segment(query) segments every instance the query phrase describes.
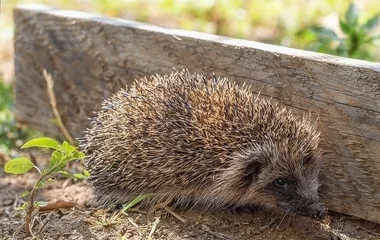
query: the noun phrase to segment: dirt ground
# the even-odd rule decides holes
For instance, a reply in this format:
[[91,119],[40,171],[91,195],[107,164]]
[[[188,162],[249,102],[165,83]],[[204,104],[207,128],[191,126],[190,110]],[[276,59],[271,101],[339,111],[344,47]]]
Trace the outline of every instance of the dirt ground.
[[[157,211],[153,216],[148,216],[145,212],[134,209],[124,214],[117,215],[118,211],[113,211],[105,209],[93,209],[88,205],[91,198],[91,191],[85,182],[76,182],[65,179],[56,179],[56,181],[40,191],[37,200],[53,202],[59,200],[76,203],[76,207],[69,209],[60,209],[49,212],[42,212],[35,215],[33,231],[36,238],[44,239],[159,239],[176,240],[180,239],[239,240],[249,239],[256,240],[277,239],[296,240],[314,239],[324,240],[380,239],[380,226],[373,223],[334,213],[330,213],[328,218],[321,222],[314,221],[303,217],[273,216],[272,214],[258,211],[253,213],[231,213],[230,211],[206,212],[194,209],[183,212],[176,210],[175,212],[184,218],[187,222],[182,222],[164,210]],[[30,189],[37,176],[34,172],[21,176],[14,176],[3,173],[4,160],[0,162],[0,239],[25,239],[23,221],[24,213],[15,209],[24,202],[20,196],[23,191]],[[37,165],[46,165],[46,157],[38,158]]]

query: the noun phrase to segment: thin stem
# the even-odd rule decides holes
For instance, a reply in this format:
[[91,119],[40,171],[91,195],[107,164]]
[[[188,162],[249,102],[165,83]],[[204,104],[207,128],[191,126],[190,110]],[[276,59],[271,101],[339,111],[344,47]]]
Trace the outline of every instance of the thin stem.
[[35,208],[35,205],[34,200],[35,194],[38,188],[39,183],[46,177],[53,173],[56,166],[53,166],[52,168],[47,171],[48,172],[42,173],[38,168],[38,170],[40,173],[40,175],[32,189],[30,195],[29,202],[29,206],[28,206],[26,215],[25,220],[25,228],[27,236],[28,237],[32,236],[33,234],[32,235],[31,225],[30,227],[33,212]]
[[43,72],[43,74],[47,84],[47,90],[49,98],[53,113],[56,119],[58,127],[59,127],[65,137],[69,142],[72,145],[76,144],[75,143],[75,142],[66,128],[61,118],[59,111],[58,111],[56,99],[53,87],[54,86],[54,82],[51,75],[44,69]]
[[41,174],[41,170],[36,166],[33,167],[39,172],[40,176]]
[[37,186],[39,182],[43,179],[42,175],[40,175],[30,194],[29,203],[29,205],[27,209],[27,213],[25,219],[25,228],[27,236],[27,237],[32,236],[32,232],[30,226],[32,215],[33,212],[35,207],[34,204],[34,196],[37,189]]

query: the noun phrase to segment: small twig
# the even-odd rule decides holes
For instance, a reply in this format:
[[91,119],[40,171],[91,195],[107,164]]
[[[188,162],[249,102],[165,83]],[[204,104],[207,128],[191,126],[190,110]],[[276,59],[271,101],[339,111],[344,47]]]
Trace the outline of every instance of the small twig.
[[[29,229],[32,229],[35,224],[36,219],[38,221],[39,221],[38,216],[37,218],[35,214],[34,216],[31,223],[31,228]],[[30,230],[32,239],[35,239],[36,237],[36,236],[32,230],[31,231]]]
[[354,239],[350,237],[343,233],[342,232],[342,231],[335,229],[330,229],[332,228],[328,225],[330,224],[321,224],[322,228],[333,236],[337,237],[342,240],[354,240]]
[[66,188],[66,186],[70,183],[72,179],[70,178],[67,179],[63,182],[65,183],[63,183],[61,188]]
[[160,219],[159,218],[158,216],[154,222],[153,222],[151,230],[148,236],[148,239],[152,239],[152,237],[156,229]]
[[24,223],[20,225],[12,235],[12,240],[16,239],[16,234],[21,230],[24,225]]
[[58,110],[57,105],[56,99],[53,87],[54,87],[54,82],[51,75],[44,69],[43,72],[43,74],[47,84],[47,90],[49,98],[53,113],[57,122],[57,124],[60,129],[65,137],[69,142],[72,145],[76,144],[75,143],[75,142],[66,128],[62,120]]
[[15,199],[13,205],[13,209],[16,209],[17,207],[17,203],[18,205],[19,198],[18,194],[15,194]]
[[233,240],[234,238],[225,234],[211,231],[212,230],[203,230],[206,232],[214,236],[215,237],[225,240]]
[[350,237],[338,230],[334,230],[334,229],[329,232],[335,236],[339,237],[339,239],[346,240],[355,240],[355,239]]
[[44,231],[43,230],[46,226],[48,222],[52,217],[54,213],[55,212],[50,212],[52,213],[49,213],[45,220],[41,223],[41,225],[38,231],[40,232]]
[[139,228],[139,227],[132,219],[128,218],[127,219],[134,227]]
[[165,210],[173,216],[183,223],[187,222],[186,221],[186,219],[182,217],[178,214],[171,210],[167,205],[168,204],[163,203],[159,203],[155,205],[153,212],[155,212],[160,209],[164,209]]
[[144,235],[141,231],[141,229],[133,220],[128,217],[126,218],[129,222],[129,223],[133,225],[134,229],[139,235],[141,237]]
[[358,225],[354,225],[357,227],[365,231],[370,234],[375,236],[380,237],[380,233],[374,232],[364,227]]
[[162,209],[164,209],[176,218],[183,223],[186,223],[187,220],[178,214],[173,211],[167,206],[166,206]]

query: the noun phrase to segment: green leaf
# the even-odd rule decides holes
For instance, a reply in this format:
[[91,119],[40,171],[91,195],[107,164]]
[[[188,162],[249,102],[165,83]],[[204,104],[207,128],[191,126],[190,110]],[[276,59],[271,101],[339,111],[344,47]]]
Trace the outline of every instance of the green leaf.
[[354,3],[350,3],[349,8],[348,8],[346,13],[345,16],[346,21],[349,26],[350,24],[352,28],[356,27],[358,22],[359,10],[359,8]]
[[35,204],[37,207],[47,206],[48,204],[48,202],[42,201],[36,201]]
[[380,22],[380,14],[378,14],[376,15],[370,19],[363,25],[361,29],[365,32],[368,33],[375,29],[379,24]]
[[317,42],[314,46],[312,50],[318,52],[323,52],[321,53],[329,52],[330,50],[327,45],[326,43],[321,42]]
[[84,169],[83,174],[88,177],[90,176],[90,172],[86,170],[85,171]]
[[74,174],[73,175],[74,178],[79,180],[83,180],[88,178],[89,177],[84,174],[78,173],[76,173]]
[[340,43],[336,50],[337,55],[347,57],[348,55],[348,50],[346,45],[343,41],[342,43]]
[[365,44],[368,43],[372,43],[372,42],[380,39],[380,35],[377,35],[370,37],[366,39],[363,43]]
[[152,196],[152,194],[142,194],[144,195],[140,195],[135,198],[130,202],[126,205],[123,205],[122,213],[123,211],[124,213],[130,209],[143,200]]
[[21,195],[22,198],[26,197],[30,195],[30,191],[24,191]]
[[356,32],[350,36],[351,42],[357,44],[359,49],[362,44],[366,39],[366,33],[362,31],[358,31]]
[[341,30],[346,34],[348,35],[352,32],[353,28],[352,30],[349,25],[341,19],[339,21]]
[[15,209],[19,210],[26,210],[28,208],[29,204],[29,202],[24,202],[26,203],[24,203],[19,207]]
[[61,149],[60,150],[64,152],[68,155],[69,155],[75,151],[76,149],[76,147],[72,146],[66,141],[65,140],[61,146]]
[[80,160],[84,158],[84,154],[79,152],[77,152],[73,154],[72,155],[65,158],[64,161],[66,163],[70,161],[76,160]]
[[63,163],[67,164],[69,162],[75,160],[80,160],[84,158],[86,156],[81,152],[75,151],[72,153],[62,157],[62,159]]
[[46,137],[42,137],[40,138],[36,138],[29,141],[24,144],[21,148],[37,147],[42,148],[48,148],[57,149],[57,148],[59,145],[59,143],[53,139]]
[[339,38],[334,31],[324,27],[323,27],[314,26],[310,27],[311,32],[318,36],[320,39],[333,40],[339,40]]
[[54,168],[56,172],[62,169],[66,166],[65,162],[63,160],[65,157],[63,153],[57,150],[53,152],[52,155],[51,159],[49,163],[49,167],[50,169]]
[[86,155],[82,152],[76,151],[75,153],[74,151],[73,157],[77,158],[75,159],[80,159],[80,160],[84,158],[85,156]]
[[72,174],[66,171],[63,170],[56,172],[67,178],[73,177],[72,176]]
[[14,174],[23,174],[27,172],[32,169],[35,165],[29,159],[25,158],[15,158],[17,159],[13,159],[7,162],[4,167],[4,172]]

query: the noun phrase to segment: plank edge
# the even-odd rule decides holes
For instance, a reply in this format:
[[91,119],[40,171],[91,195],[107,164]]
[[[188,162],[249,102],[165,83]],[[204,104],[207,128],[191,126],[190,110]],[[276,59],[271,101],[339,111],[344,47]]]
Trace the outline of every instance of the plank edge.
[[296,57],[307,60],[310,60],[324,64],[331,64],[344,67],[363,68],[372,70],[380,73],[380,63],[373,62],[336,56],[282,46],[263,43],[249,40],[232,38],[228,37],[193,31],[170,28],[125,19],[108,17],[104,16],[80,11],[60,9],[40,4],[20,4],[15,7],[15,11],[28,11],[46,14],[58,17],[70,18],[85,21],[97,22],[103,24],[137,29],[149,32],[159,33],[171,36],[181,41],[181,37],[212,42],[219,44],[241,48],[248,48],[253,51],[258,50],[265,51],[271,53],[276,57],[280,58],[282,55],[290,57]]

